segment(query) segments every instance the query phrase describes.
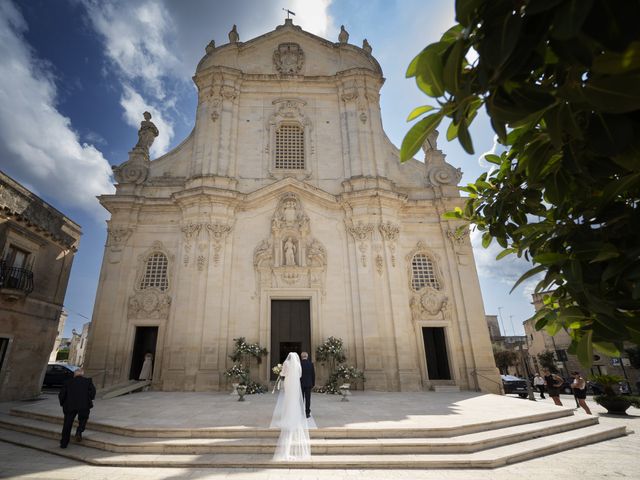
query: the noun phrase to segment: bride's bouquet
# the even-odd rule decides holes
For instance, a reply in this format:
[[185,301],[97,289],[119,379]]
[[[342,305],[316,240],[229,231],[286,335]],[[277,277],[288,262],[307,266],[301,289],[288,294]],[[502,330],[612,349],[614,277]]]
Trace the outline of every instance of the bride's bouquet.
[[281,374],[282,368],[282,364],[278,363],[280,364],[278,364],[272,368],[272,372],[277,375],[278,375],[276,382],[272,391],[272,394],[274,394],[276,390],[276,388],[279,392],[282,378]]

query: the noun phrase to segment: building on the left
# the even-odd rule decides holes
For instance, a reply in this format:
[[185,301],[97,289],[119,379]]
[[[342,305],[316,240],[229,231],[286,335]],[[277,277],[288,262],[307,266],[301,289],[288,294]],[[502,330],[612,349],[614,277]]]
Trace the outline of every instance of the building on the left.
[[58,326],[73,260],[82,234],[80,226],[4,173],[0,171],[0,401],[30,398],[39,394],[45,369],[57,335]]

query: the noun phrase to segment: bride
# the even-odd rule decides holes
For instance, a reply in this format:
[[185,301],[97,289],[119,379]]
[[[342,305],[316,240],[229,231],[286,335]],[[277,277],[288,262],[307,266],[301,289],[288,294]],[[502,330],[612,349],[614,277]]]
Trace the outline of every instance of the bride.
[[277,461],[287,461],[306,460],[311,458],[308,426],[304,408],[304,402],[301,389],[300,379],[302,371],[300,360],[297,353],[291,352],[283,364],[280,375],[284,377],[283,384],[278,396],[271,423],[271,428],[280,428],[281,432],[273,459]]

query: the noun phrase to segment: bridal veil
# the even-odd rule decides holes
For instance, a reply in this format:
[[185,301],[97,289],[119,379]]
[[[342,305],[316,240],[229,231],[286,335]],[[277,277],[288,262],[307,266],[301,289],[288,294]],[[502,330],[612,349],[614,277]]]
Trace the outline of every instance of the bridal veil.
[[281,431],[273,459],[277,461],[288,461],[305,460],[311,458],[308,425],[305,413],[300,381],[302,370],[298,353],[291,352],[283,364],[281,374],[284,378],[274,411],[271,423],[271,428],[280,428]]

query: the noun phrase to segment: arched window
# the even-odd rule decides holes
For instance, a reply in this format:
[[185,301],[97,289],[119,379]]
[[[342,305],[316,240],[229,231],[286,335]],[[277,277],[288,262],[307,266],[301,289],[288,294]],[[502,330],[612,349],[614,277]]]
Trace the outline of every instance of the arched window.
[[305,155],[304,128],[296,124],[282,124],[276,129],[275,165],[275,169],[298,170],[305,170]]
[[151,288],[157,288],[161,291],[166,291],[168,288],[168,279],[167,275],[168,265],[168,260],[165,254],[159,252],[155,252],[148,256],[145,263],[145,271],[139,286],[140,290]]
[[425,286],[429,286],[440,291],[440,284],[436,276],[434,266],[431,260],[425,254],[420,253],[413,255],[412,264],[412,288],[417,292]]

